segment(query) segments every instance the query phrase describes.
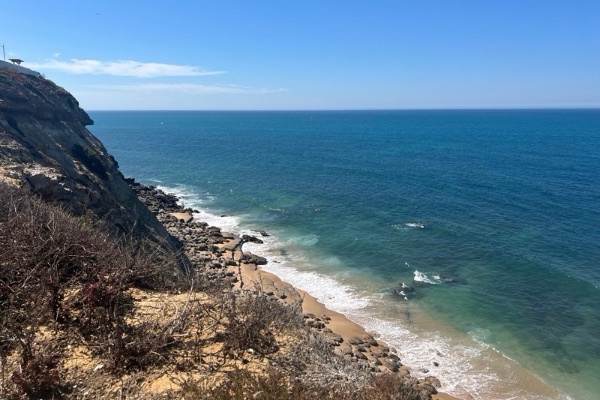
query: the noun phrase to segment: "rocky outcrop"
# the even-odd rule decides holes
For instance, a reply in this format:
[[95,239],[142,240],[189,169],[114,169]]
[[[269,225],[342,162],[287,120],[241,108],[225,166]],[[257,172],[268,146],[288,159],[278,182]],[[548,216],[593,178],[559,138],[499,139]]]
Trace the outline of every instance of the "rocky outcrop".
[[107,223],[110,229],[120,234],[149,238],[173,251],[178,248],[178,243],[137,198],[118,169],[118,165],[99,140],[84,127],[94,123],[74,97],[64,89],[41,76],[21,73],[13,69],[0,67],[0,180],[16,185],[27,187],[47,200],[62,204],[77,216],[91,211]]

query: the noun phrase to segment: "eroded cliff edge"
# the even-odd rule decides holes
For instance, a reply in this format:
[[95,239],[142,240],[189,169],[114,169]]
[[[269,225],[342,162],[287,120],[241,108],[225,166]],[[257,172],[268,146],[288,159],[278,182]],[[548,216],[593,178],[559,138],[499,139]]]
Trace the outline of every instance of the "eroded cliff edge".
[[41,76],[23,74],[10,69],[0,67],[0,181],[29,188],[46,200],[62,204],[77,216],[90,211],[106,222],[110,229],[119,234],[132,235],[137,238],[146,237],[174,252],[180,245],[137,198],[126,182],[115,160],[96,137],[85,128],[94,123],[69,92]]

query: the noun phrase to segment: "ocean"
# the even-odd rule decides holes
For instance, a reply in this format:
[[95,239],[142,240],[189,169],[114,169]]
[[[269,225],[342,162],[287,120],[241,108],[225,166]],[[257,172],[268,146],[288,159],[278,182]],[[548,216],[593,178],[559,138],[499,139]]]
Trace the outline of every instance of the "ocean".
[[123,174],[178,195],[185,205],[198,210],[196,218],[235,233],[269,232],[263,245],[247,244],[244,248],[270,259],[264,269],[313,295],[329,308],[343,313],[397,349],[403,363],[412,367],[416,376],[435,375],[442,381],[442,391],[467,399],[596,399],[600,390],[600,145],[600,110],[418,110],[410,111],[307,111],[287,112],[137,111],[90,111],[96,125],[89,127],[118,161]]

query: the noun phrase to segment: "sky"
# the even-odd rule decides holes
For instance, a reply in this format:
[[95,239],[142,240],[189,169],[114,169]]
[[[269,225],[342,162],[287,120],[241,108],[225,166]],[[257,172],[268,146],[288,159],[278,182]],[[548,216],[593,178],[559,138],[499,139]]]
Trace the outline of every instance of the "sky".
[[600,0],[343,0],[251,0],[168,0],[21,0],[0,2],[0,45],[4,45],[6,57],[24,59],[23,66],[34,69],[72,93],[86,110],[285,110],[492,108],[600,107]]

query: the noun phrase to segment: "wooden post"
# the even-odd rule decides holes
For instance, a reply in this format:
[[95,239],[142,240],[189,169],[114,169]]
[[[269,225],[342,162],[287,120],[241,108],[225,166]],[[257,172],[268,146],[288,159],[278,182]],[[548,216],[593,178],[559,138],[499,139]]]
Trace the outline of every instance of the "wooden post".
[[6,60],[5,55],[5,47],[6,46],[2,45],[3,53],[3,58],[4,62]]

